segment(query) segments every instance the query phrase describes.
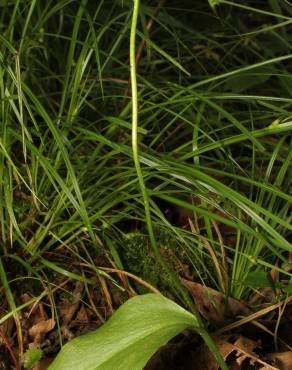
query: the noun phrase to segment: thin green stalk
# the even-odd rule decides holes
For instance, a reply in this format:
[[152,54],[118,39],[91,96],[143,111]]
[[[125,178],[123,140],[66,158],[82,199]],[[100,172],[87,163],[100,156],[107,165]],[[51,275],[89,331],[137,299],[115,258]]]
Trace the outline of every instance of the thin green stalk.
[[139,0],[134,0],[134,3],[130,36],[130,66],[131,80],[132,102],[132,143],[133,157],[142,196],[144,204],[146,221],[152,248],[157,258],[163,267],[170,275],[176,288],[180,291],[184,298],[190,305],[198,321],[199,327],[199,331],[209,348],[212,352],[222,369],[223,370],[227,370],[227,367],[215,343],[211,337],[206,331],[200,316],[185,290],[177,279],[173,277],[170,270],[160,255],[157,243],[154,233],[151,215],[149,199],[142,172],[139,159],[138,142],[138,96],[136,70],[136,54],[135,50],[136,34],[137,22],[139,11]]
[[[145,184],[139,159],[138,140],[138,96],[136,72],[136,60],[135,62],[136,55],[135,51],[136,31],[139,8],[139,0],[134,0],[134,5],[131,28],[130,41],[130,64],[131,80],[132,102],[132,148],[135,167],[144,204],[146,221],[152,248],[157,258],[160,262],[165,270],[169,272],[171,277],[172,274],[163,260],[160,255],[156,239],[154,233],[150,208],[149,198]],[[191,305],[190,299],[180,284],[176,281],[174,281],[176,287],[183,295],[186,301]]]

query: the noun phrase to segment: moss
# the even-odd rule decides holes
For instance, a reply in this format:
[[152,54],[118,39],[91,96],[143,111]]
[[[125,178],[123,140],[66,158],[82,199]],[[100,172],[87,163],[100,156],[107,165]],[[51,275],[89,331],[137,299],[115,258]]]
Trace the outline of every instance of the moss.
[[[155,257],[150,245],[148,236],[138,232],[136,233],[128,233],[125,237],[121,247],[121,256],[125,269],[137,275],[149,283],[156,287],[162,292],[171,290],[171,278],[168,274],[162,267],[159,261]],[[170,267],[174,273],[178,274],[179,267],[171,250],[175,249],[175,246],[169,234],[157,233],[158,238],[157,242],[161,253],[161,256]],[[145,293],[146,289],[136,283],[135,288],[139,293]]]

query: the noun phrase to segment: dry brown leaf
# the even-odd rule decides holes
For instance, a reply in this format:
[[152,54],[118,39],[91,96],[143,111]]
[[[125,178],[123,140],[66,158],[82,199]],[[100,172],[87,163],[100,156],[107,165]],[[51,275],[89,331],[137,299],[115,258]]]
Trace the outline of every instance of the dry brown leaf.
[[255,366],[255,364],[260,364],[270,370],[277,370],[277,368],[268,363],[261,358],[259,356],[255,351],[255,349],[260,348],[260,344],[250,339],[245,337],[239,336],[237,340],[234,342],[233,346],[237,351],[236,356],[237,354],[237,357],[235,361],[238,366],[239,369],[243,368],[243,363],[247,360],[250,365]]
[[254,350],[258,347],[258,343],[245,337],[241,336],[234,342],[233,347],[238,348],[238,358],[236,359],[236,363],[240,366],[242,366],[243,362],[248,358],[253,355]]
[[36,346],[38,347],[41,343],[45,334],[46,334],[54,328],[55,324],[55,320],[53,319],[49,319],[47,320],[41,321],[34,325],[29,329],[29,334],[31,338],[32,338],[35,345]]
[[[270,370],[278,370],[275,366],[271,365],[266,362],[255,353],[255,349],[259,349],[259,344],[253,340],[240,336],[235,337],[230,335],[228,336],[223,336],[219,338],[215,339],[216,344],[223,358],[228,365],[228,368],[232,370],[239,370],[245,368],[246,365],[254,366],[259,364],[264,366],[265,369]],[[214,355],[210,351],[204,343],[197,352],[197,363],[196,370],[219,370],[219,366],[215,359]]]
[[203,317],[210,323],[217,326],[221,326],[225,324],[227,319],[235,319],[238,315],[244,316],[250,313],[249,309],[242,303],[230,297],[226,298],[223,294],[211,288],[207,287],[195,282],[193,282],[183,279],[183,282],[191,294],[194,300],[198,310]]
[[[49,320],[45,311],[43,302],[38,301],[29,305],[28,305],[24,311],[22,323],[23,323],[23,328],[25,328],[25,342],[27,345],[30,343],[37,347],[41,345],[45,335],[55,327],[54,313],[52,311],[52,316]],[[24,293],[21,297],[22,302],[28,302],[31,298],[29,294]]]
[[[219,370],[219,366],[213,354],[208,348],[205,344],[200,347],[200,348],[197,353],[197,363],[198,365],[196,369],[199,370]],[[215,340],[217,346],[225,362],[227,358],[232,352],[236,351],[234,347],[231,343],[227,342],[230,336],[224,336],[219,339]]]

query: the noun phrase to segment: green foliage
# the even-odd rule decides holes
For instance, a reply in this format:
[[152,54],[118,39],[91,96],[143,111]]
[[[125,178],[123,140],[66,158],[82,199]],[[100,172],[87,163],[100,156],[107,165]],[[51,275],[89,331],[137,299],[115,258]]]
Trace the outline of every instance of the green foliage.
[[28,350],[27,350],[24,355],[24,360],[23,364],[24,368],[31,368],[35,367],[43,355],[43,351],[41,349],[37,348],[32,348]]
[[[292,248],[286,238],[291,230],[289,219],[291,152],[289,137],[292,126],[289,108],[292,85],[287,66],[291,57],[285,33],[287,17],[274,13],[274,8],[261,10],[238,3],[220,2],[220,15],[214,16],[205,0],[189,10],[187,1],[181,5],[186,10],[179,16],[166,7],[160,14],[152,37],[138,22],[138,44],[141,36],[148,44],[137,70],[139,101],[139,152],[142,172],[149,201],[154,233],[159,238],[157,230],[162,229],[174,237],[177,256],[187,256],[189,265],[208,283],[217,284],[209,270],[210,258],[206,249],[197,237],[178,227],[176,220],[168,221],[152,201],[152,196],[161,199],[166,197],[171,207],[196,196],[196,203],[188,201],[183,204],[199,222],[201,230],[219,256],[221,252],[212,228],[212,219],[234,230],[233,242],[224,241],[230,263],[230,292],[237,298],[249,295],[249,289],[241,285],[248,270],[253,268],[252,257],[256,257],[259,264],[272,263],[275,257]],[[53,252],[60,247],[80,261],[85,262],[95,271],[94,256],[103,254],[104,246],[114,245],[116,237],[128,232],[136,221],[140,226],[138,232],[145,232],[144,206],[133,162],[131,139],[131,101],[127,97],[129,72],[128,53],[129,20],[133,1],[100,3],[95,7],[92,2],[73,3],[47,0],[27,7],[24,2],[8,1],[2,12],[3,28],[0,51],[1,136],[0,149],[0,201],[1,239],[6,250],[12,245],[23,253],[29,265],[39,265],[50,274],[68,274],[68,268],[50,254],[51,264],[40,258],[47,251]],[[145,0],[140,8],[141,19],[151,16],[153,10]],[[84,279],[81,272],[75,271],[71,278]],[[248,20],[255,14],[257,18],[256,26]],[[198,21],[191,23],[187,14]],[[191,73],[191,79],[184,73],[184,69]],[[184,296],[180,295],[185,304],[190,305]],[[178,292],[172,283],[172,294]],[[127,266],[135,267],[130,259]],[[123,259],[115,254],[115,261]]]
[[270,276],[269,278],[269,274],[263,271],[251,271],[253,272],[249,272],[244,282],[245,285],[251,287],[256,288],[275,287],[275,285],[273,285],[273,281],[272,280]]
[[208,0],[210,7],[214,10],[216,6],[220,5],[220,4],[224,2],[221,0]]
[[[125,269],[138,275],[146,281],[159,288],[164,295],[170,295],[172,280],[167,271],[162,268],[153,253],[149,245],[149,240],[147,236],[140,233],[127,233],[124,237],[121,243],[120,252]],[[161,230],[157,230],[156,234],[158,246],[164,260],[170,267],[173,273],[178,277],[179,275],[179,270],[174,257],[171,252],[179,249],[176,240],[169,235],[165,235]],[[142,287],[137,284],[136,288],[139,293],[146,293],[146,288]]]
[[50,365],[49,370],[110,370],[114,369],[119,370],[123,370],[127,369],[136,370],[142,369],[153,354],[163,345],[173,337],[188,327],[194,329],[198,328],[198,322],[194,316],[170,300],[161,295],[151,294],[137,296],[129,300],[116,311],[106,324],[96,331],[72,340],[71,342],[65,345],[52,364]]
[[269,287],[275,290],[277,289],[289,295],[291,295],[292,293],[291,282],[291,276],[287,284],[282,283],[284,282],[274,281],[272,278],[269,272],[262,271],[260,270],[255,270],[257,271],[253,271],[249,272],[245,279],[243,283],[243,285],[256,289]]
[[[173,249],[176,257],[189,267],[193,276],[218,289],[222,286],[214,272],[210,249],[220,263],[226,256],[228,293],[235,298],[248,298],[253,290],[268,283],[265,271],[272,270],[277,260],[280,266],[289,265],[291,226],[291,195],[292,131],[291,108],[292,81],[290,72],[291,54],[290,26],[292,13],[287,1],[272,1],[265,2],[216,0],[193,2],[182,0],[178,10],[166,5],[156,14],[155,3],[147,0],[141,2],[136,32],[132,32],[132,60],[142,40],[146,43],[136,70],[137,92],[135,99],[130,98],[129,69],[129,29],[133,0],[82,1],[58,0],[26,1],[2,0],[0,16],[0,237],[4,262],[0,264],[0,277],[10,309],[1,322],[21,311],[28,303],[19,302],[17,288],[25,279],[34,302],[46,296],[63,277],[83,282],[91,286],[96,285],[96,275],[114,280],[98,267],[107,263],[105,256],[120,269],[124,268],[165,289],[191,310],[193,306],[180,287],[169,281],[177,277],[176,263],[164,251]],[[170,213],[176,208],[187,210],[195,229],[182,228],[177,217],[168,218],[156,200],[167,202]],[[134,136],[136,142],[132,146],[131,110],[137,97],[140,103],[134,114],[138,120]],[[128,239],[129,229],[140,235],[147,232],[146,223],[151,235]],[[15,275],[6,259],[21,267],[21,275]],[[289,268],[279,271],[286,281],[290,279]],[[147,20],[155,14],[152,31],[146,27]],[[278,285],[284,293],[292,294],[288,286]],[[162,261],[172,273],[157,267]],[[214,228],[214,220],[222,237],[221,242]],[[161,232],[166,233],[168,240],[162,241]]]

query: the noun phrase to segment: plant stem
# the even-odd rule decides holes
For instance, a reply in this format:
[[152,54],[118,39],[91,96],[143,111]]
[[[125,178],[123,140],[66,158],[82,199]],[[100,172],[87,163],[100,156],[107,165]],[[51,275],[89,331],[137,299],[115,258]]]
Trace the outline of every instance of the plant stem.
[[133,158],[138,179],[141,193],[142,194],[145,211],[145,215],[147,227],[150,239],[151,246],[156,257],[162,266],[170,275],[177,290],[181,292],[185,300],[191,307],[193,306],[191,301],[181,284],[175,278],[162,258],[160,254],[156,239],[154,234],[153,225],[151,217],[150,205],[149,198],[145,184],[141,167],[139,158],[138,139],[138,93],[137,88],[136,65],[135,45],[136,39],[136,33],[137,21],[139,10],[139,0],[134,0],[134,6],[131,26],[130,43],[130,63],[131,81],[132,103],[132,144]]
[[130,65],[131,81],[132,103],[132,144],[133,158],[141,192],[143,199],[145,211],[145,216],[151,245],[157,259],[165,270],[167,271],[172,278],[172,282],[177,289],[183,296],[185,300],[190,306],[199,324],[199,331],[202,337],[220,365],[222,370],[228,370],[228,369],[215,343],[211,337],[206,331],[200,316],[196,308],[190,299],[187,293],[178,280],[173,275],[168,267],[160,255],[156,239],[154,233],[151,215],[149,199],[143,176],[143,175],[139,159],[138,138],[138,94],[136,68],[136,54],[135,50],[137,22],[139,11],[139,0],[133,0],[134,4],[132,17],[130,37]]

